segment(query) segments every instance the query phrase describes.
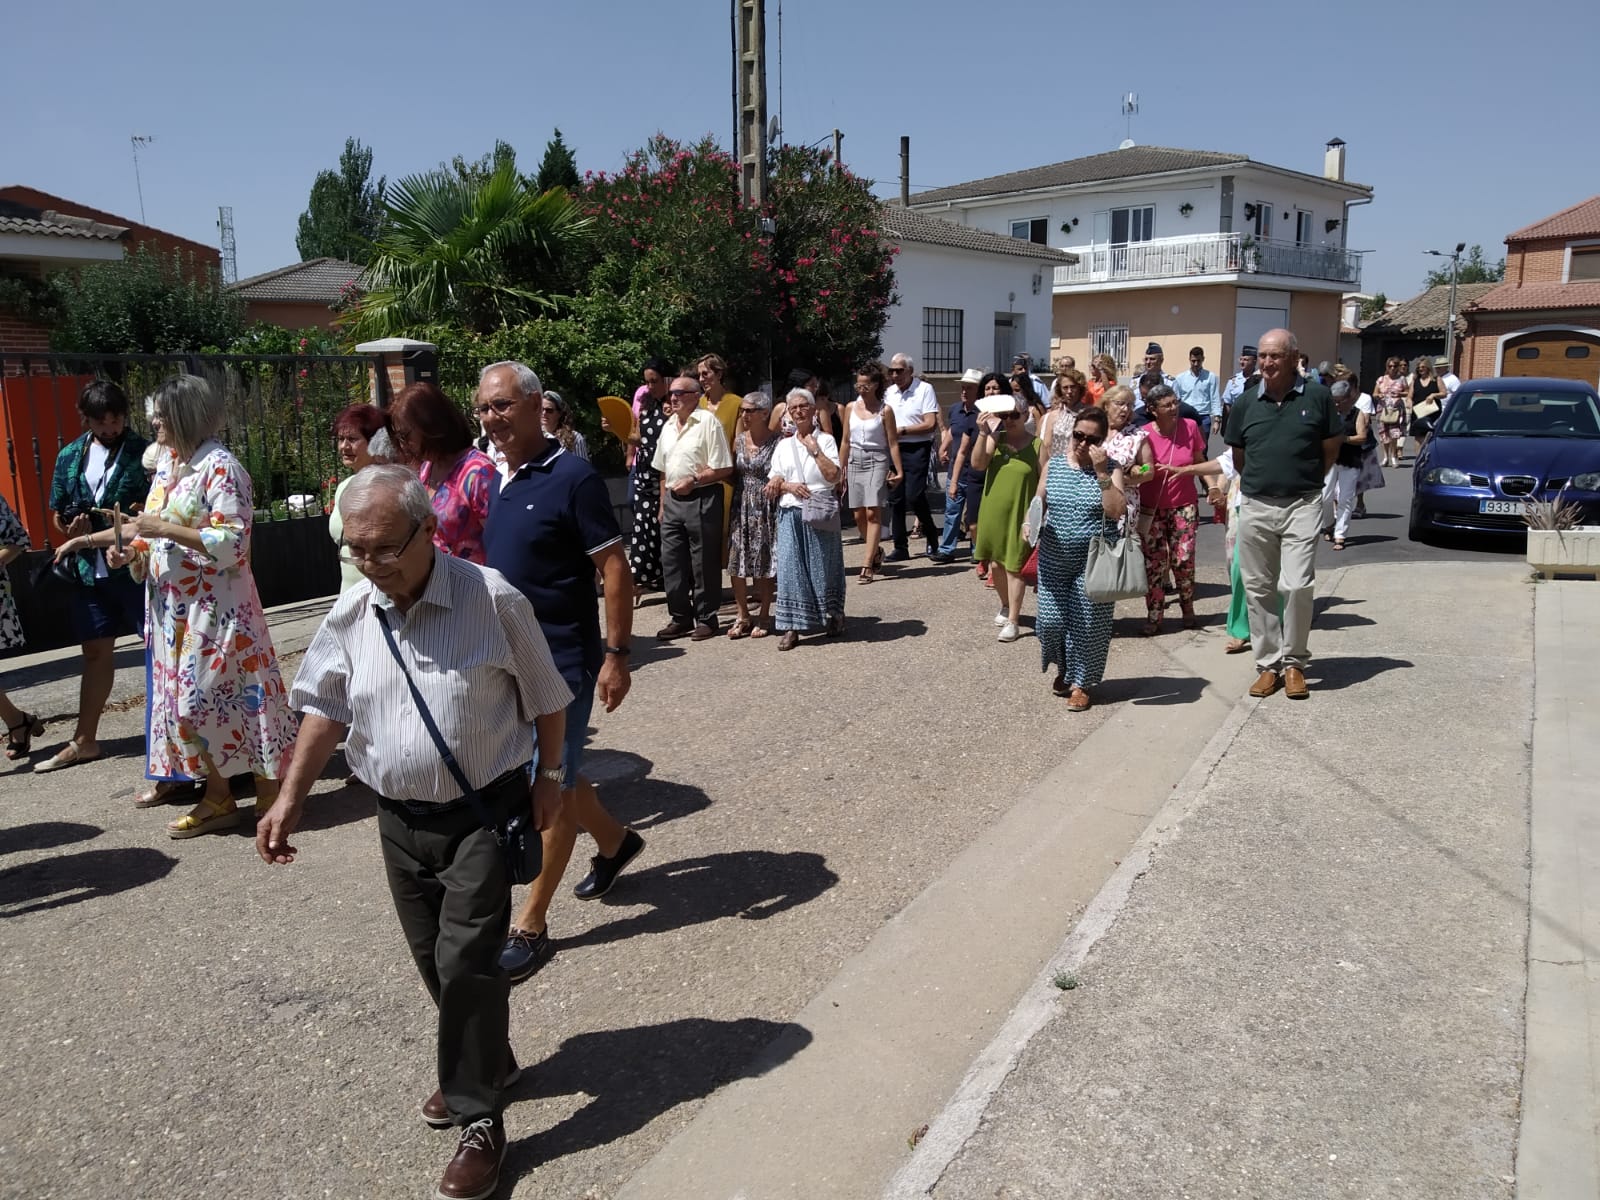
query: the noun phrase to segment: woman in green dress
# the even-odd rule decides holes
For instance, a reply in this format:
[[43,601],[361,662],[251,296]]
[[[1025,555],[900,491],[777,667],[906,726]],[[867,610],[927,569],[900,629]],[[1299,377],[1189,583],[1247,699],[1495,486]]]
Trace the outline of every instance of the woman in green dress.
[[980,402],[979,428],[972,451],[971,468],[985,472],[974,555],[978,560],[990,562],[995,589],[1002,599],[1002,609],[995,617],[999,642],[1017,641],[1024,587],[1021,571],[1030,551],[1022,535],[1022,525],[1038,484],[1040,465],[1040,443],[1024,426],[1024,413],[1013,397],[988,397]]

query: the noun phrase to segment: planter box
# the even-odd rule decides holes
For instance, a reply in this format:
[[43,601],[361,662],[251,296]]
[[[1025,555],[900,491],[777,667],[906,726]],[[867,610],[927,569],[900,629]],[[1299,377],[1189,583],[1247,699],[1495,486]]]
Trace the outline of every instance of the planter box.
[[1582,575],[1593,578],[1600,577],[1600,526],[1579,526],[1563,530],[1544,530],[1532,529],[1528,530],[1526,553],[1529,565],[1546,577],[1562,574]]

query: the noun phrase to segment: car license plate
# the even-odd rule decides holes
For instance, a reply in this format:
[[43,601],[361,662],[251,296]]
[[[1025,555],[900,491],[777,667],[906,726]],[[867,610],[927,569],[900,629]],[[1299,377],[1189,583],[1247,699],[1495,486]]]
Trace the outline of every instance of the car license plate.
[[1522,516],[1526,510],[1526,502],[1518,500],[1499,500],[1489,499],[1480,501],[1479,514],[1495,515]]

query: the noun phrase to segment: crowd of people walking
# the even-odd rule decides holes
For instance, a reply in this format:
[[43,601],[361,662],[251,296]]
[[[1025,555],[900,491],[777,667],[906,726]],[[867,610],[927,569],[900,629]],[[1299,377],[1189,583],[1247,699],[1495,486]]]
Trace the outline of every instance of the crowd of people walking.
[[[577,899],[603,897],[646,843],[606,810],[581,768],[593,705],[613,712],[629,693],[634,612],[651,592],[666,602],[660,640],[777,637],[777,651],[846,636],[845,513],[863,546],[858,584],[874,584],[920,542],[933,565],[951,566],[966,542],[1001,644],[1022,639],[1028,589],[1036,589],[1039,666],[1068,713],[1088,710],[1108,668],[1116,599],[1144,599],[1143,635],[1159,636],[1171,591],[1186,629],[1198,627],[1194,588],[1201,501],[1228,527],[1228,652],[1253,651],[1259,674],[1250,694],[1304,699],[1318,536],[1342,550],[1368,468],[1397,462],[1406,435],[1425,439],[1446,393],[1431,371],[1392,362],[1369,397],[1346,367],[1304,374],[1293,334],[1273,329],[1247,350],[1225,386],[1192,349],[1188,373],[1170,377],[1153,342],[1131,387],[1099,356],[1086,377],[1066,358],[1046,386],[1023,355],[1006,374],[968,370],[948,411],[907,354],[861,364],[842,403],[808,370],[795,371],[786,390],[729,391],[729,365],[712,353],[681,374],[659,359],[645,363],[627,430],[602,426],[625,443],[632,530],[626,535],[568,404],[521,362],[485,366],[468,411],[430,382],[406,386],[387,407],[350,405],[329,430],[348,477],[336,489],[328,528],[340,558],[340,594],[286,688],[250,566],[252,482],[220,438],[225,408],[204,379],[179,375],[148,398],[149,445],[131,427],[128,399],[114,383],[95,381],[78,399],[85,432],[57,457],[51,519],[63,538],[49,567],[68,590],[83,662],[76,729],[33,769],[54,772],[102,757],[96,731],[111,689],[111,648],[118,635],[142,634],[146,661],[145,781],[135,805],[192,804],[166,831],[182,839],[238,826],[237,778],[253,778],[257,853],[287,867],[310,790],[341,743],[351,778],[375,792],[385,871],[403,933],[438,1012],[438,1087],[420,1106],[423,1121],[461,1130],[438,1194],[457,1200],[492,1193],[504,1153],[503,1092],[519,1071],[509,1047],[508,988],[538,971],[553,953],[548,915],[582,831],[595,845]],[[8,759],[29,759],[46,723],[0,692]],[[0,500],[0,567],[28,547],[22,524]],[[23,639],[10,586],[0,571],[0,649]],[[944,472],[942,529],[927,500]],[[513,884],[529,887],[513,912]]]

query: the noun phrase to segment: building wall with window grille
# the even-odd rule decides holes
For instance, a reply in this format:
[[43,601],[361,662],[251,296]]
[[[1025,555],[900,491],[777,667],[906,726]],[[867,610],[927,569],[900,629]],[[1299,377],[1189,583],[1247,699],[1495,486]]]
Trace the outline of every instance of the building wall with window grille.
[[961,373],[964,343],[963,337],[964,313],[963,309],[924,307],[922,349],[920,357],[922,370],[929,373]]

